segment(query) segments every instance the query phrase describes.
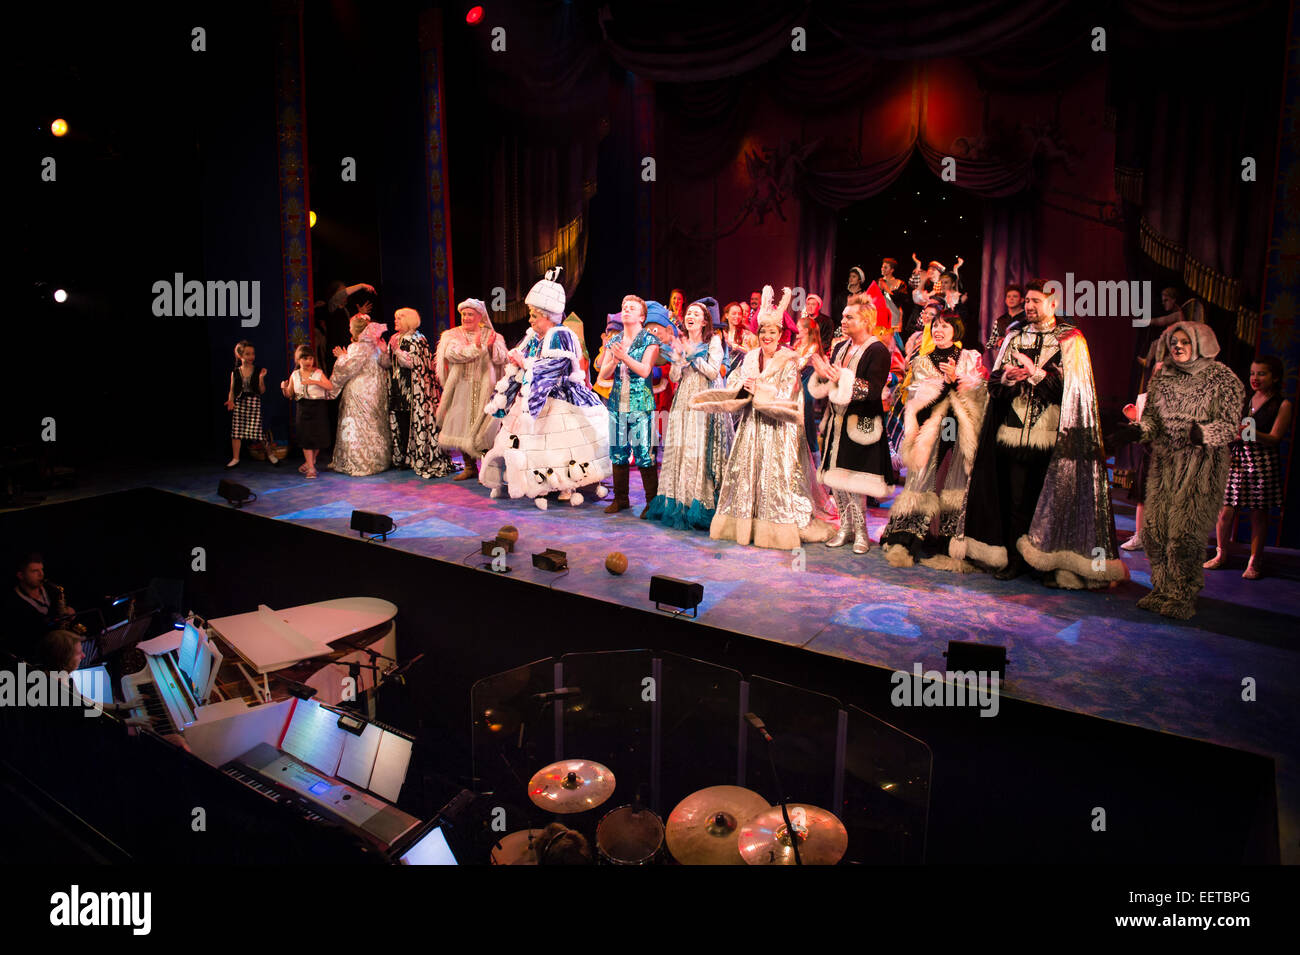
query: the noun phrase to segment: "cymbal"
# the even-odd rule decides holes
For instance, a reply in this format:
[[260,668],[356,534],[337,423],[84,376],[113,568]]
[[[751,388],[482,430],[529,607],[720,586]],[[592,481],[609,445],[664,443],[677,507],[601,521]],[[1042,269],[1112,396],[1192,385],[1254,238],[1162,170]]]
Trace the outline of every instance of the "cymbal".
[[[787,808],[793,827],[803,833],[798,844],[801,861],[807,865],[835,865],[847,851],[848,838],[846,829],[836,816],[828,811],[811,805],[788,803]],[[781,809],[777,806],[760,814],[741,827],[738,838],[738,851],[749,865],[795,865],[795,859],[790,836],[787,832]]]
[[528,794],[533,803],[546,811],[559,814],[578,813],[598,807],[606,801],[615,790],[615,776],[607,767],[592,761],[573,759],[553,763],[538,771],[529,781]]
[[536,865],[537,861],[533,846],[542,833],[542,829],[530,829],[511,833],[504,836],[491,847],[491,862],[496,865]]
[[666,830],[669,849],[675,860],[684,865],[744,865],[745,861],[738,851],[738,832],[742,826],[756,816],[771,808],[766,799],[749,789],[730,785],[719,785],[700,790],[686,797],[672,811],[668,819]]

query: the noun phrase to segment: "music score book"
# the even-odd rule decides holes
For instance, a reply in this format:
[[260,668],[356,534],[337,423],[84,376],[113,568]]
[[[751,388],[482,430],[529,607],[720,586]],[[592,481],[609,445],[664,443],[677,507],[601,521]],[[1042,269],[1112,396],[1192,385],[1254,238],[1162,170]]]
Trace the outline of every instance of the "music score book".
[[413,742],[373,723],[368,723],[359,737],[338,727],[338,714],[310,700],[297,699],[280,747],[283,751],[321,772],[372,792],[391,803],[396,803],[407,774]]

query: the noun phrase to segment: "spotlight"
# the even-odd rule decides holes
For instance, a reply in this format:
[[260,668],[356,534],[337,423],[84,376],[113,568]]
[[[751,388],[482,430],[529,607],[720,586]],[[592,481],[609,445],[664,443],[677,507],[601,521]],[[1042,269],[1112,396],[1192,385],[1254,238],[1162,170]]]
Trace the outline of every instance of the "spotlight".
[[234,507],[239,508],[256,500],[256,495],[248,488],[235,482],[223,479],[219,483],[217,494]]
[[973,670],[998,673],[1000,681],[1005,681],[1005,676],[1007,661],[1006,650],[1004,646],[962,641],[950,641],[945,656],[948,670],[955,671]]
[[482,5],[476,5],[469,10],[466,14],[466,24],[475,25],[481,22],[484,16],[484,11]]
[[55,137],[63,137],[68,131],[68,125],[65,120],[58,118],[51,123],[50,130]]
[[703,584],[664,576],[654,575],[651,579],[649,594],[649,599],[654,602],[657,610],[662,609],[661,604],[665,604],[672,608],[676,608],[673,613],[680,614],[690,609],[692,617],[696,617],[698,605],[703,600]]
[[317,217],[315,211],[309,211],[309,228],[313,228],[317,221]]
[[394,530],[396,525],[388,515],[378,513],[354,510],[351,515],[350,529],[358,531],[360,536],[364,537],[368,534],[372,535],[369,540],[379,539],[386,542],[386,535]]
[[539,569],[555,572],[568,570],[567,557],[565,552],[552,549],[547,549],[541,553],[532,555],[533,566]]
[[55,302],[61,304],[67,301],[68,295],[65,289],[60,288],[53,291],[53,298]]

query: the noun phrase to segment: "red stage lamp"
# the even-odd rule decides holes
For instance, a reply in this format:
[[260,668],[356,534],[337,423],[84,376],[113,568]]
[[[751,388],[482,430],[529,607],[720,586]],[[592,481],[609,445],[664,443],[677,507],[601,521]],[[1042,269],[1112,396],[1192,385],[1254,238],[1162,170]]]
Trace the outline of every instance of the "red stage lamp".
[[482,21],[484,14],[483,6],[474,6],[466,13],[466,22],[471,25],[475,25]]

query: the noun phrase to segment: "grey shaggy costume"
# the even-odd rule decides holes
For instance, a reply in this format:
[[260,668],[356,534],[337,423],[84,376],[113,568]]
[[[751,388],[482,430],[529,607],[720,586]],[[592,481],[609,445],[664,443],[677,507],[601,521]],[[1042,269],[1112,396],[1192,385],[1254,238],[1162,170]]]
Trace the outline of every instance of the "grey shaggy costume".
[[[1212,329],[1200,323],[1179,322],[1167,327],[1158,344],[1158,358],[1163,363],[1152,379],[1141,423],[1142,441],[1151,444],[1152,458],[1147,482],[1142,536],[1151,566],[1152,592],[1138,602],[1138,606],[1177,620],[1194,616],[1197,595],[1204,585],[1203,564],[1207,542],[1222,501],[1231,462],[1230,443],[1237,438],[1244,390],[1239,378],[1229,368],[1213,359],[1220,349]],[[1172,361],[1168,345],[1173,332],[1181,329],[1192,337],[1193,360],[1180,364]],[[1193,444],[1190,433],[1194,424],[1200,427],[1203,443]]]

